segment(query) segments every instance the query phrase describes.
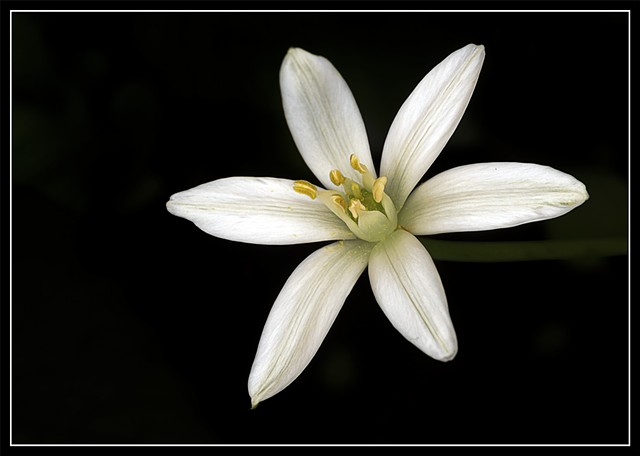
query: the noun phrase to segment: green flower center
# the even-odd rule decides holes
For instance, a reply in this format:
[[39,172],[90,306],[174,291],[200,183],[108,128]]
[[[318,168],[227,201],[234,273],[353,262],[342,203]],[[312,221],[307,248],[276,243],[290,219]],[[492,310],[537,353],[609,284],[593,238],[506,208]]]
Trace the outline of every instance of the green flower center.
[[397,214],[394,203],[384,191],[388,179],[384,176],[375,179],[365,165],[361,164],[356,155],[351,154],[350,163],[353,168],[361,174],[360,182],[345,177],[340,170],[335,169],[330,172],[330,180],[337,186],[342,186],[343,192],[335,190],[318,190],[316,186],[306,181],[295,181],[293,187],[294,191],[308,196],[313,199],[317,197],[337,216],[341,219],[358,238],[371,242],[379,242],[383,240],[397,228]]

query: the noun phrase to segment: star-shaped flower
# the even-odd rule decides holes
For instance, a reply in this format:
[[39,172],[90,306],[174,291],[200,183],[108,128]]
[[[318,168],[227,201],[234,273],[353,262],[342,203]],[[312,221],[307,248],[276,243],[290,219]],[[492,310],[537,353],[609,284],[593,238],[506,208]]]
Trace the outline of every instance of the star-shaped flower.
[[385,141],[378,178],[372,160],[364,124],[349,87],[331,63],[324,58],[293,47],[288,52],[281,67],[280,80],[284,110],[291,133],[301,155],[324,188],[308,182],[274,178],[242,177],[223,178],[174,195],[166,205],[170,213],[190,220],[207,233],[224,239],[259,244],[292,244],[337,240],[311,254],[293,271],[273,305],[262,334],[248,382],[253,407],[284,389],[303,371],[317,351],[355,283],[367,266],[374,297],[395,328],[408,340],[432,358],[447,362],[457,354],[457,341],[440,277],[429,253],[415,236],[503,228],[563,215],[589,198],[584,185],[572,176],[545,166],[521,163],[482,163],[457,167],[441,173],[415,188],[454,132],[472,95],[485,56],[484,47],[470,44],[448,56],[421,81],[398,112]]

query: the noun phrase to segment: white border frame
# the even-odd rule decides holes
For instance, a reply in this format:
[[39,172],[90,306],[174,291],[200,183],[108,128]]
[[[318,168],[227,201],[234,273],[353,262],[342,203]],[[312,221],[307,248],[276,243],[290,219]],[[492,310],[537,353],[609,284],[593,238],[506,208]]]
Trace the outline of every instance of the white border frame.
[[[12,368],[13,364],[12,353],[13,344],[12,321],[12,269],[9,267],[9,348],[10,352],[9,357],[9,443],[10,447],[189,447],[205,447],[274,448],[339,447],[352,448],[356,447],[411,448],[439,447],[484,448],[556,447],[560,448],[573,447],[581,448],[588,447],[602,448],[617,447],[631,447],[631,273],[630,250],[631,217],[628,217],[628,295],[629,299],[628,310],[628,418],[627,443],[621,444],[23,444],[13,443],[13,425]],[[530,13],[626,13],[628,17],[628,148],[628,180],[631,182],[631,48],[631,10],[475,10],[425,10],[421,9],[399,10],[303,10],[214,10],[152,10],[81,10],[25,10],[9,10],[10,17],[9,22],[9,85],[10,89],[9,104],[9,143],[12,152],[13,108],[12,74],[13,48],[13,13],[197,13],[368,13]],[[10,241],[9,252],[10,265],[13,265],[12,248],[12,228],[13,200],[12,187],[10,184],[9,195],[9,237]],[[12,153],[9,153],[9,182],[12,183]],[[631,214],[631,194],[628,190],[628,214]]]

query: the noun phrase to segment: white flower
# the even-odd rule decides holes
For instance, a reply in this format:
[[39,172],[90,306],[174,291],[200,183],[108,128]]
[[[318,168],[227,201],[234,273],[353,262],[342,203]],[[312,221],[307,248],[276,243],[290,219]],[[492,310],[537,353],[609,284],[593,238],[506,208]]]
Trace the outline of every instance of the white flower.
[[421,81],[398,112],[384,144],[379,178],[373,165],[364,124],[355,101],[345,81],[329,61],[300,49],[290,49],[281,66],[280,79],[285,115],[293,137],[302,157],[324,188],[306,182],[274,178],[232,177],[214,181],[172,196],[166,207],[172,214],[189,219],[207,233],[229,240],[265,244],[290,244],[337,240],[311,254],[293,271],[273,305],[262,334],[248,382],[253,406],[283,390],[302,372],[317,351],[354,284],[367,266],[374,297],[395,328],[427,355],[444,362],[452,359],[457,351],[457,341],[440,277],[428,252],[415,235],[504,228],[563,215],[589,198],[584,185],[573,177],[549,167],[520,163],[486,163],[461,166],[437,175],[414,189],[457,127],[472,94],[484,59],[484,47],[470,44],[447,57]]

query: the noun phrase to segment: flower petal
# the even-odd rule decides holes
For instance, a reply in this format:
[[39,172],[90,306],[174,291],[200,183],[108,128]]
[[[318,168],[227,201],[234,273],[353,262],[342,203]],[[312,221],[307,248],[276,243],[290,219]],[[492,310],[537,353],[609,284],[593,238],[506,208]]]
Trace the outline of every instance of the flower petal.
[[281,391],[299,376],[314,356],[329,330],[350,291],[365,268],[373,244],[356,240],[330,244],[318,250],[305,259],[290,276],[276,300],[271,310],[263,331],[249,378],[248,387],[253,406]]
[[546,166],[522,163],[482,163],[462,166],[445,171],[428,180],[413,192],[399,215],[400,226],[417,235],[426,235],[453,232],[486,230],[510,227],[522,224],[561,216],[588,200],[588,194],[584,185],[572,176]]
[[414,90],[402,106],[392,124],[384,145],[382,157],[380,175],[388,177],[388,183],[384,190],[390,195],[399,211],[410,193],[439,154],[453,133],[463,115],[475,87],[484,58],[484,47],[471,44],[453,53],[429,72]]
[[369,275],[373,291],[378,303],[395,328],[407,339],[428,355],[438,360],[445,361],[451,360],[457,352],[457,340],[449,312],[445,292],[435,265],[423,245],[411,234],[403,230],[397,230],[383,242],[376,245],[371,254],[369,262]]
[[167,205],[168,212],[192,221],[201,229],[209,234],[222,238],[242,242],[262,244],[293,244],[342,239],[351,239],[355,237],[342,221],[337,217],[318,199],[313,200],[293,190],[293,181],[285,179],[246,177],[231,177],[214,181],[173,195]]
[[349,157],[353,153],[375,176],[375,169],[372,162],[366,130],[356,103],[347,84],[332,64],[325,58],[311,54],[299,48],[291,48],[283,61],[280,73],[280,81],[283,103],[286,119],[294,140],[303,158],[311,170],[326,188],[335,188],[328,176],[331,170],[338,169],[346,176],[359,181],[362,177],[350,165]]

